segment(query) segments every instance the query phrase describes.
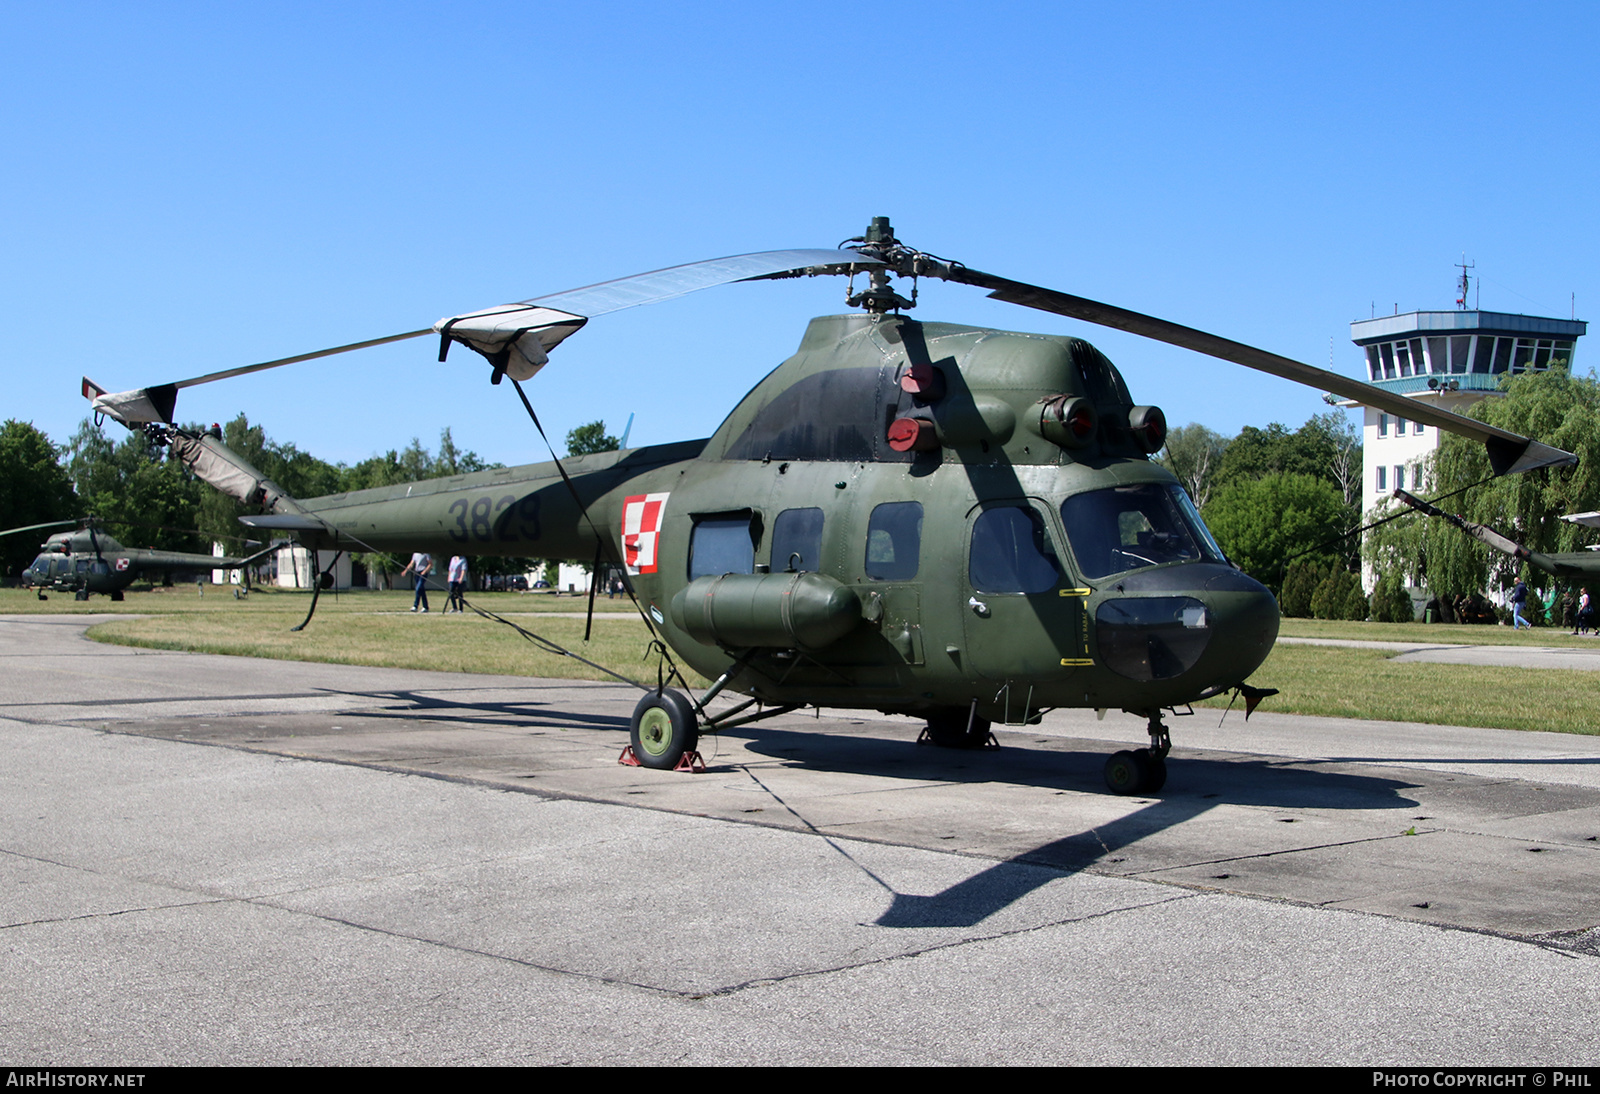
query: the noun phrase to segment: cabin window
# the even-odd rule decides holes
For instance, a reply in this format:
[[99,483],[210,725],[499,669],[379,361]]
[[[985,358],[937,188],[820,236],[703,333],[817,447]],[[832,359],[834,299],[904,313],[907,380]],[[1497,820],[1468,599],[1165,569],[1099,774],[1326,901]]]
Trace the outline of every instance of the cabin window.
[[820,569],[821,550],[824,516],[822,508],[786,509],[778,514],[773,526],[771,554],[771,567],[774,572],[814,572]]
[[915,578],[919,568],[920,544],[924,509],[918,502],[894,502],[877,505],[870,516],[865,557],[865,573],[870,580],[901,581]]
[[733,573],[752,573],[754,569],[754,542],[751,516],[746,513],[736,516],[712,517],[696,521],[691,537],[689,565],[689,579]]
[[973,589],[987,593],[1040,593],[1055,587],[1060,577],[1060,567],[1040,516],[1033,509],[1012,506],[990,509],[981,513],[973,525],[969,562],[969,578]]

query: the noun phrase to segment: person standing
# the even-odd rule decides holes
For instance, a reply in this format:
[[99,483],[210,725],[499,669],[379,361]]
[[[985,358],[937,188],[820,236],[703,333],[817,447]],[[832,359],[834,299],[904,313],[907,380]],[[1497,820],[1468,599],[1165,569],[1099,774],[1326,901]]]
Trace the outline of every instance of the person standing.
[[1524,627],[1531,628],[1531,624],[1524,619],[1521,613],[1527,599],[1527,586],[1519,577],[1508,599],[1512,609],[1514,630]]
[[447,572],[449,591],[446,613],[455,612],[459,614],[464,612],[463,588],[467,578],[468,566],[465,556],[456,555],[451,558]]
[[401,573],[402,577],[413,573],[415,582],[415,594],[412,612],[428,613],[429,607],[426,592],[426,577],[432,571],[433,561],[430,555],[424,552],[416,552],[406,567]]

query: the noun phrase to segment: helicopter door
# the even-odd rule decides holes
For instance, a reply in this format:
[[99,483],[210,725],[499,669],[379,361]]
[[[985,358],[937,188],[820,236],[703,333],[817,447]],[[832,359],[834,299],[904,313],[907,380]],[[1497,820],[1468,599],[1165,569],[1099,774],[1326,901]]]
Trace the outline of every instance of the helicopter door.
[[[1023,499],[981,505],[969,514],[967,565],[963,587],[966,642],[972,667],[983,677],[997,681],[1047,681],[1087,660],[1082,599],[1052,540],[1047,519],[1037,506]],[[1026,691],[1014,697],[1019,707],[1028,703]]]

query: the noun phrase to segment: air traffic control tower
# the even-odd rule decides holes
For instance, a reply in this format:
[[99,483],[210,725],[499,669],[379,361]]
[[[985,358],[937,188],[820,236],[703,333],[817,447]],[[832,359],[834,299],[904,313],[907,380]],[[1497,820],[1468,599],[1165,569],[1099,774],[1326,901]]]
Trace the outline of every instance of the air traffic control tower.
[[[1375,385],[1461,414],[1480,399],[1495,396],[1502,376],[1572,366],[1575,340],[1586,332],[1586,322],[1466,309],[1466,275],[1464,271],[1458,310],[1409,312],[1351,323],[1351,338],[1364,353],[1368,380]],[[1395,488],[1416,490],[1419,464],[1439,445],[1438,429],[1366,407],[1364,427],[1364,510],[1371,510],[1389,498]]]

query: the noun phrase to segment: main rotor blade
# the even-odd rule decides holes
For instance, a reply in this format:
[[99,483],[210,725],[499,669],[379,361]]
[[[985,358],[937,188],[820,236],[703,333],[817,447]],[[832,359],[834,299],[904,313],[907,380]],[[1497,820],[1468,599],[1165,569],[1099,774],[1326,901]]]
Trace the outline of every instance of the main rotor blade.
[[1547,466],[1569,466],[1577,463],[1577,456],[1511,432],[1327,370],[1171,322],[1099,302],[953,265],[946,275],[948,279],[989,289],[993,298],[1118,329],[1191,350],[1337,394],[1358,403],[1484,442],[1491,464],[1497,475],[1515,474]]
[[80,523],[77,518],[73,518],[20,527],[0,531],[0,537],[42,529],[71,525]]
[[461,342],[489,359],[496,367],[496,382],[501,371],[520,381],[529,379],[548,361],[548,352],[594,317],[631,307],[663,301],[707,288],[740,281],[847,273],[887,265],[882,261],[853,251],[796,249],[736,255],[657,270],[537,298],[442,319],[432,328],[449,340]]
[[177,389],[185,388],[295,363],[415,338],[431,333],[433,329],[427,328],[383,337],[216,372],[185,380],[173,382],[170,386]]
[[177,390],[295,363],[415,338],[431,333],[431,329],[422,329],[363,341],[211,373],[170,383],[111,394],[84,376],[83,393],[96,413],[104,414],[130,427],[147,423],[173,424]]

